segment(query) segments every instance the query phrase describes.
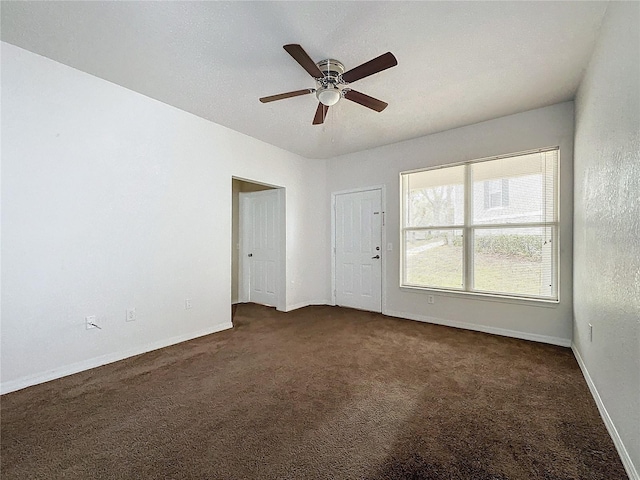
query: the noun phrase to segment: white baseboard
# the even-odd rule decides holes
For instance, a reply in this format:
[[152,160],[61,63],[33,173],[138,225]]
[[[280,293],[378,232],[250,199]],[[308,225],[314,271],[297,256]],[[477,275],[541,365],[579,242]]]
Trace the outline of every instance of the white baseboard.
[[632,461],[630,456],[621,438],[618,433],[612,420],[587,369],[585,364],[576,346],[572,342],[571,348],[581,370],[592,395],[595,401],[601,416],[618,452],[619,455],[630,480],[640,480],[640,476]]
[[452,327],[476,331],[503,336],[533,341],[566,347],[571,347],[571,339],[561,338],[519,331],[487,326],[464,322],[443,319],[435,317],[420,315],[411,313],[390,311],[388,310],[382,313],[393,317],[402,318]]
[[125,351],[111,353],[65,366],[40,373],[1,383],[0,386],[0,394],[4,394],[77,373],[111,363],[125,359],[130,357],[166,347],[231,328],[233,327],[231,322],[223,322],[203,330],[165,339],[132,349]]
[[286,309],[283,311],[287,312],[291,312],[291,311],[306,307],[310,305],[308,302],[300,302],[300,303],[292,305],[287,305]]
[[288,312],[302,308],[310,306],[325,305],[329,305],[328,301],[322,301],[300,302],[300,303],[292,305],[287,306],[285,312]]

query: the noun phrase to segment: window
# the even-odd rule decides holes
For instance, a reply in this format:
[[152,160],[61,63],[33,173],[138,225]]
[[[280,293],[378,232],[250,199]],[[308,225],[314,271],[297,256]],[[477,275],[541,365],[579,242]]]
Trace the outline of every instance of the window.
[[401,173],[401,213],[402,259],[401,286],[430,288],[536,299],[558,300],[557,276],[558,268],[558,203],[557,199],[558,149],[556,148],[433,169]]
[[484,180],[484,209],[504,207],[508,206],[509,200],[508,193],[509,183],[509,179],[501,179],[497,180]]

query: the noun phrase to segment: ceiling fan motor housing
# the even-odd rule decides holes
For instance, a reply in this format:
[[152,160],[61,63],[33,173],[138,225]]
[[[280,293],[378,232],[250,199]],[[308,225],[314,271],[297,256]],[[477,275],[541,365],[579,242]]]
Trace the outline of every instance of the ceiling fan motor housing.
[[345,70],[342,63],[334,59],[328,59],[320,61],[316,64],[321,72],[324,74],[324,77],[317,79],[318,83],[318,88],[316,92],[317,99],[324,105],[329,106],[335,105],[338,102],[342,95],[341,89],[337,86],[344,83],[341,78],[341,76]]
[[326,59],[321,61],[316,64],[321,72],[327,77],[337,78],[338,76],[343,74],[345,70],[344,65],[340,62],[334,59]]

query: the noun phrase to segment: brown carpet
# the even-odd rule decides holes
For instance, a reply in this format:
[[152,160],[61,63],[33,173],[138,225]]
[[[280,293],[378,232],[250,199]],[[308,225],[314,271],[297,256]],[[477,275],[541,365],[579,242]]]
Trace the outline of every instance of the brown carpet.
[[1,473],[3,479],[435,479],[503,480],[508,479],[627,479],[625,472],[570,349],[381,316],[337,307],[310,307],[286,314],[256,305],[240,305],[234,318],[236,328],[3,396],[1,403]]

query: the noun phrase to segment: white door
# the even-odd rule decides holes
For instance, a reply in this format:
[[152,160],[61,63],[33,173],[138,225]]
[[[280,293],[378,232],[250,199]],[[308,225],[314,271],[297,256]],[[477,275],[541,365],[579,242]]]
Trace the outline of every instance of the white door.
[[335,195],[335,300],[338,305],[377,312],[381,312],[381,284],[382,228],[381,189]]
[[241,247],[244,300],[270,306],[278,306],[278,293],[279,283],[280,222],[279,193],[277,189],[272,189],[258,192],[240,194],[240,201],[242,216],[242,249]]

